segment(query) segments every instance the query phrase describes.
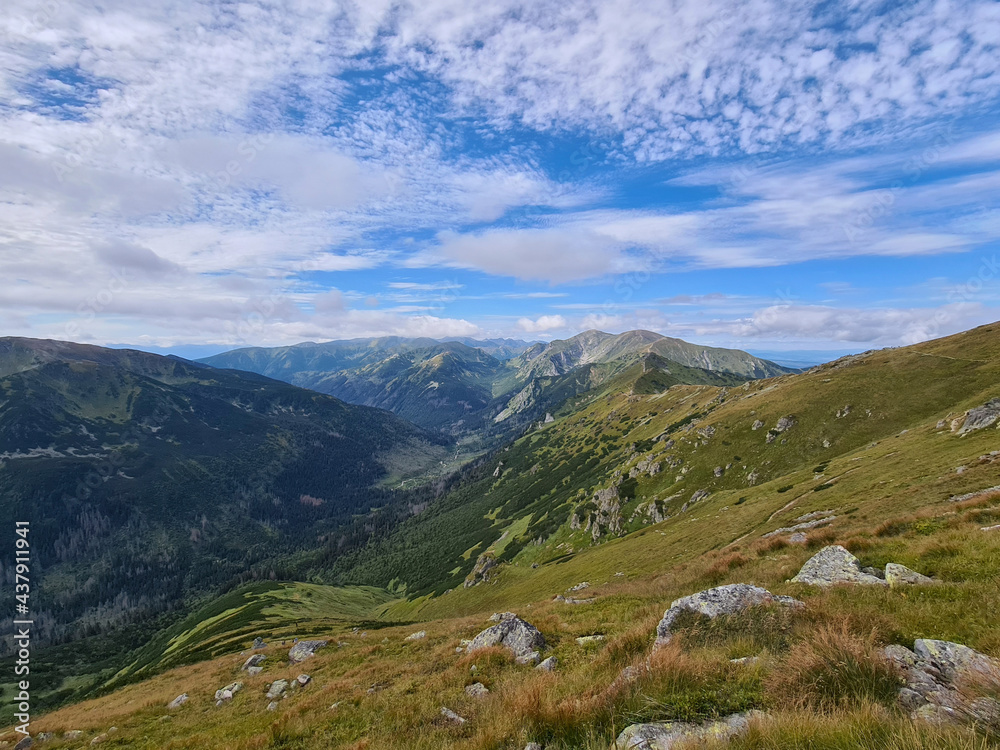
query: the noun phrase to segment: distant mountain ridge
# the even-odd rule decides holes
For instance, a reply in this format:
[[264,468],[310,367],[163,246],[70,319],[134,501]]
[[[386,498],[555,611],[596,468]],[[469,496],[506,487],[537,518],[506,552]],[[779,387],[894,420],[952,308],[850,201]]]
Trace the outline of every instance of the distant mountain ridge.
[[[385,408],[424,427],[458,435],[471,433],[492,434],[501,423],[505,432],[540,416],[566,398],[589,389],[624,370],[642,358],[654,356],[656,362],[674,362],[686,375],[678,382],[724,384],[785,374],[795,371],[741,351],[700,346],[645,330],[614,334],[591,330],[567,339],[535,344],[509,339],[440,341],[426,338],[411,339],[392,337],[301,344],[285,347],[240,349],[199,360],[211,366],[247,370],[284,380],[352,402]],[[724,376],[719,381],[704,373]]]

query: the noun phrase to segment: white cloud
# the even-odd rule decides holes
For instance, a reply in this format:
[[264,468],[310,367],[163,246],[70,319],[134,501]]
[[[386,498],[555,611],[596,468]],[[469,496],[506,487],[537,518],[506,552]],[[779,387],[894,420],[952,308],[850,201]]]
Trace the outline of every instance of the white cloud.
[[544,315],[534,320],[527,318],[520,318],[517,323],[519,330],[530,333],[536,333],[545,332],[567,328],[567,320],[560,315]]

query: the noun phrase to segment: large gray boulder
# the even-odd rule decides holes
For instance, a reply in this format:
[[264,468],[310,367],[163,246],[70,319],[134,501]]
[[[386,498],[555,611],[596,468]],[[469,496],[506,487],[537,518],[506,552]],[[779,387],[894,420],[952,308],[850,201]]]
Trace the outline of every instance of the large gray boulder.
[[1000,660],[992,658],[961,644],[931,639],[917,639],[913,651],[899,645],[891,645],[883,648],[883,654],[900,672],[904,683],[897,694],[900,706],[911,713],[912,718],[935,724],[956,723],[997,724],[1000,720],[1000,703],[990,697],[976,697],[971,693],[979,686],[992,686],[993,691],[1000,686]]
[[765,589],[748,584],[740,583],[721,586],[674,600],[657,626],[656,635],[656,646],[663,646],[672,639],[671,629],[676,619],[684,612],[692,612],[704,615],[712,619],[722,615],[736,614],[750,607],[777,604],[798,608],[805,606],[802,602],[791,597],[775,595]]
[[289,660],[294,664],[299,663],[313,656],[315,651],[326,646],[329,641],[323,640],[305,640],[297,643],[289,650]]
[[476,636],[465,650],[469,653],[485,648],[496,646],[500,646],[510,650],[518,661],[531,661],[538,651],[545,648],[546,644],[544,637],[534,626],[511,613],[504,613],[505,617],[498,623],[483,631]]
[[629,725],[618,737],[612,750],[671,750],[679,746],[691,747],[696,743],[712,740],[727,740],[747,731],[752,713],[736,714],[719,721],[700,724],[681,722],[670,722]]
[[983,405],[969,410],[959,431],[959,435],[963,435],[973,431],[986,428],[994,424],[1000,416],[1000,399],[992,399]]
[[824,548],[805,563],[800,571],[791,581],[824,587],[842,583],[887,586],[887,582],[883,579],[863,571],[857,558],[846,549],[838,544]]

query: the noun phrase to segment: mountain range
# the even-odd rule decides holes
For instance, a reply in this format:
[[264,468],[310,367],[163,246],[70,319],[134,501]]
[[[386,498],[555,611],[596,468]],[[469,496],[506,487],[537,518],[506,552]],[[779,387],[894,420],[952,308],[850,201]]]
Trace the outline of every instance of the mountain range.
[[611,378],[641,359],[651,367],[669,369],[668,361],[685,370],[680,382],[692,376],[724,383],[779,375],[793,371],[741,351],[700,346],[647,331],[632,331],[617,335],[589,330],[564,341],[530,344],[513,340],[471,341],[441,341],[392,337],[302,344],[287,347],[239,349],[200,360],[215,367],[246,370],[277,378],[352,402],[385,408],[421,426],[454,435],[507,436],[529,422],[541,418],[571,395],[575,395]]
[[[459,466],[453,462],[457,436],[415,426],[386,411],[351,404],[260,375],[132,352],[119,353],[71,344],[5,339],[0,348],[0,488],[39,533],[45,599],[68,604],[67,639],[36,654],[42,731],[130,747],[457,747],[608,748],[628,725],[684,721],[689,727],[752,711],[749,732],[730,747],[930,748],[986,750],[998,735],[988,687],[932,688],[959,707],[947,722],[931,723],[912,674],[886,660],[929,642],[1000,657],[1000,620],[992,604],[1000,594],[1000,444],[1000,323],[926,343],[848,356],[799,373],[779,369],[758,380],[731,368],[763,366],[734,352],[690,348],[686,356],[714,370],[679,362],[686,348],[650,334],[585,334],[563,342],[529,345],[504,361],[464,342],[393,343],[389,355],[375,347],[367,368],[399,355],[418,368],[419,352],[440,346],[501,371],[491,384],[511,395],[483,410],[484,423],[519,427]],[[801,603],[718,616],[681,615],[668,647],[658,641],[665,610],[704,590],[749,583]],[[502,647],[467,653],[479,631],[505,623],[513,611],[541,633],[552,673],[519,663]],[[113,591],[177,592],[145,629],[114,616]],[[857,575],[838,586],[817,586],[795,576],[815,557],[852,555]],[[78,479],[117,449],[126,461],[89,496],[73,498]],[[301,665],[288,658],[294,640],[325,643]],[[888,585],[889,564],[911,571],[910,583]],[[372,342],[323,356],[365,356]],[[242,669],[250,653],[261,656],[259,674]],[[410,490],[387,489],[408,474]],[[284,356],[308,358],[302,345]]]

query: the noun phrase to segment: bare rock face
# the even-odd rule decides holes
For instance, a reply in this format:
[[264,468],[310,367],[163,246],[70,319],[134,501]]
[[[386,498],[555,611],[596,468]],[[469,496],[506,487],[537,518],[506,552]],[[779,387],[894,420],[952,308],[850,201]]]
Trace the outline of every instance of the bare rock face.
[[824,587],[842,583],[888,586],[887,582],[883,579],[862,571],[859,560],[841,545],[833,545],[825,548],[808,560],[792,581]]
[[323,640],[304,640],[297,643],[289,650],[289,660],[294,664],[299,663],[313,656],[317,650],[326,646],[329,641]]
[[985,404],[970,410],[966,416],[961,428],[959,429],[958,434],[963,435],[976,430],[983,429],[992,425],[1000,418],[1000,399],[992,399]]
[[656,630],[656,646],[666,645],[672,639],[671,628],[678,617],[685,611],[695,612],[713,619],[721,615],[736,614],[750,607],[777,604],[797,608],[806,606],[801,602],[791,597],[774,595],[765,589],[748,584],[739,583],[726,585],[710,589],[673,601],[670,608],[666,611]]
[[487,647],[500,646],[506,648],[514,654],[515,658],[523,663],[537,659],[539,651],[545,648],[546,644],[544,637],[534,626],[516,616],[506,617],[496,624],[478,634],[467,647],[468,654]]
[[470,588],[484,582],[488,582],[499,565],[499,561],[495,557],[494,553],[488,551],[479,555],[473,568],[463,584],[464,588]]
[[895,588],[913,585],[927,585],[934,584],[935,580],[929,577],[916,572],[900,564],[892,563],[888,563],[885,568],[885,579],[891,587]]
[[727,740],[747,731],[752,714],[736,714],[719,721],[700,724],[681,722],[667,722],[629,725],[617,738],[613,750],[671,750],[680,746],[691,747],[709,740]]
[[[961,644],[931,639],[920,639],[915,642],[913,651],[899,645],[891,645],[882,650],[885,657],[899,669],[905,683],[898,693],[899,704],[915,718],[935,724],[958,723],[997,724],[1000,720],[1000,702],[988,697],[972,697],[968,687],[979,685],[1000,687],[1000,660],[989,657]],[[956,689],[964,682],[965,690]]]

